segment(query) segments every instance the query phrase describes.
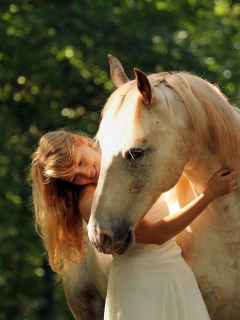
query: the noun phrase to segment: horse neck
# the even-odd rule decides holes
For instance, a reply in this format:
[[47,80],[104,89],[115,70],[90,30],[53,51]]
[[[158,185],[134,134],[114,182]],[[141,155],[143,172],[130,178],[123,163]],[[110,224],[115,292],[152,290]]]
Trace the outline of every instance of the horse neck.
[[[197,152],[193,153],[189,161],[186,165],[184,169],[184,173],[186,177],[187,177],[191,184],[186,191],[185,199],[192,200],[204,191],[207,183],[214,173],[226,167],[224,165],[224,160],[218,155],[212,153],[206,149],[202,149]],[[240,190],[239,188],[227,196],[216,198],[208,207],[205,212],[215,218],[216,216],[220,217],[222,211],[222,219],[218,219],[219,223],[226,219],[227,221],[231,217],[235,219],[239,215],[240,207],[239,198]],[[181,206],[186,205],[186,200],[183,200]],[[228,214],[226,214],[226,208],[228,208]],[[184,192],[182,189],[182,195]]]
[[198,146],[197,150],[193,151],[191,156],[189,160],[184,169],[184,173],[192,184],[200,193],[203,192],[206,185],[208,181],[212,176],[216,172],[223,168],[224,168],[224,161],[219,155],[213,154],[209,151],[205,149],[200,149]]

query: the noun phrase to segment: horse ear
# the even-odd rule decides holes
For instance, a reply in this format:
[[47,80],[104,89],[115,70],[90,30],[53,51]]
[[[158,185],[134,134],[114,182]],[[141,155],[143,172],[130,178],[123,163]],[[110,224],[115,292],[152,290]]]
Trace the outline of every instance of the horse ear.
[[140,92],[143,98],[144,103],[148,105],[151,103],[152,97],[152,92],[151,87],[149,81],[147,77],[143,72],[138,69],[135,68],[134,70],[137,82],[137,85]]
[[117,88],[128,82],[129,80],[126,75],[122,66],[122,65],[118,59],[112,55],[108,54],[108,60],[109,58],[111,76],[112,80]]

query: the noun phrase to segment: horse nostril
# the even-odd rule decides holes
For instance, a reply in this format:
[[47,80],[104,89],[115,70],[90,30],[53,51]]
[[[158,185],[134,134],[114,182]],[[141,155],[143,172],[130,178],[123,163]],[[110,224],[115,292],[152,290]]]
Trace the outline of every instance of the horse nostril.
[[98,226],[97,228],[89,228],[89,238],[91,242],[91,243],[99,252],[108,254],[112,254],[116,253],[121,254],[125,252],[131,245],[134,241],[134,236],[132,230],[128,225],[127,227],[127,231],[126,228],[113,230],[106,228],[102,229]]
[[107,253],[108,254],[112,254],[116,252],[116,249],[114,245],[113,246],[113,241],[110,236],[109,236],[105,234],[100,234],[100,236],[99,243],[96,245],[95,246],[99,252]]
[[106,247],[111,246],[112,242],[111,238],[105,234],[101,234],[100,237],[100,241],[99,245],[102,246]]

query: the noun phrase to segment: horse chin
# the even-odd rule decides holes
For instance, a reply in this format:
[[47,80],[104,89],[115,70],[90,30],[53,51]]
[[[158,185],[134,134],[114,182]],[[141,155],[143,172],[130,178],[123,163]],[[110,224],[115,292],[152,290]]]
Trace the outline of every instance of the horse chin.
[[120,248],[116,253],[118,254],[122,254],[134,243],[134,239],[132,231],[129,231],[125,240]]

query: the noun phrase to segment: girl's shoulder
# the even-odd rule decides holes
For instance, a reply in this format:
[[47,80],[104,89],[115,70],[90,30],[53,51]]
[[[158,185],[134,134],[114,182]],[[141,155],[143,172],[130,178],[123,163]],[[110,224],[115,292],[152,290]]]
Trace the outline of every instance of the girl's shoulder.
[[86,184],[88,185],[83,185],[80,190],[79,198],[84,197],[90,195],[94,193],[97,186],[96,184]]

